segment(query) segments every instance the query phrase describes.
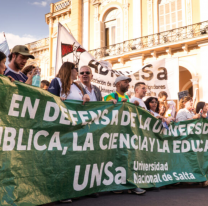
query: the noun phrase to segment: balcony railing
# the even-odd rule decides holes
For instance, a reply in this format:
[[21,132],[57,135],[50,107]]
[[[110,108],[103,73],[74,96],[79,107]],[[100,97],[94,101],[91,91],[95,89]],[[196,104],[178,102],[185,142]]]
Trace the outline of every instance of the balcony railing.
[[63,0],[61,1],[60,1],[54,4],[54,10],[55,12],[66,8],[66,7],[71,6],[71,0]]
[[104,57],[120,55],[129,52],[134,51],[138,51],[162,45],[164,45],[177,42],[202,36],[208,34],[208,21],[204,21],[206,22],[202,22],[191,25],[186,26],[170,30],[150,35],[134,39],[129,40],[106,47],[104,47],[88,51],[97,59],[99,59]]
[[28,46],[29,49],[32,50],[47,46],[49,45],[49,38],[45,38],[28,44],[25,46]]

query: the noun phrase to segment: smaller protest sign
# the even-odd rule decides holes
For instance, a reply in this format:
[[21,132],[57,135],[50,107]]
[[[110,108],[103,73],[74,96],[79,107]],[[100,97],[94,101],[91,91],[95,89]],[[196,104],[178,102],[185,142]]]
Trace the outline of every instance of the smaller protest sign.
[[179,102],[180,100],[181,99],[186,96],[189,96],[189,94],[188,90],[183,91],[179,92],[178,93]]

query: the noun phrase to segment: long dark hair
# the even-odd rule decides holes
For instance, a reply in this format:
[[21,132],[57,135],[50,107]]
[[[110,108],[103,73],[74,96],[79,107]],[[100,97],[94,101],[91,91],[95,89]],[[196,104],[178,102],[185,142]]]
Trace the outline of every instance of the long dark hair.
[[200,109],[202,109],[202,111],[205,105],[205,102],[198,102],[196,106],[196,113],[199,113]]
[[[61,67],[57,75],[58,79],[59,77],[62,83],[62,89],[61,94],[64,95],[68,96],[69,92],[70,92],[71,84],[70,79],[71,81],[71,70],[74,69],[75,69],[75,64],[74,64],[70,62],[64,62]],[[84,94],[82,89],[76,82],[72,82],[81,90],[82,94]]]
[[157,105],[155,112],[158,113],[159,113],[159,105],[158,98],[154,97],[150,97],[146,99],[145,104],[148,110],[150,110],[150,105],[149,104],[152,100],[156,100],[158,102]]
[[0,62],[6,58],[6,55],[2,52],[0,50]]

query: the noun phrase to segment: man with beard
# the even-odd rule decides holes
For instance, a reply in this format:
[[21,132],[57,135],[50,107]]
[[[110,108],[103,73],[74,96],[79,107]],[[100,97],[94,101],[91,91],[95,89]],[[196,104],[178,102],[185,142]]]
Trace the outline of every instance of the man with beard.
[[[116,88],[116,92],[111,93],[111,94],[105,96],[104,99],[106,101],[112,101],[115,105],[118,102],[129,102],[129,96],[124,93],[127,92],[129,87],[129,83],[131,82],[131,78],[123,76],[118,76],[120,77],[117,77],[114,84],[115,84]],[[134,193],[138,195],[142,195],[143,194],[147,191],[140,188],[135,188],[127,191],[129,192],[127,193]],[[112,191],[117,194],[124,192],[122,191]],[[138,102],[136,101],[132,102],[137,106],[138,106]]]
[[35,57],[29,53],[29,51],[27,47],[23,45],[18,45],[13,48],[12,52],[9,56],[9,60],[10,62],[5,71],[4,75],[6,76],[10,76],[15,80],[28,84],[32,85],[32,78],[34,75],[36,71],[36,69],[33,69],[32,74],[29,78],[24,74],[21,71],[24,67],[26,65],[27,61],[29,58],[34,59]]
[[117,77],[114,84],[115,84],[116,88],[116,92],[110,93],[112,94],[107,95],[104,97],[104,101],[112,101],[115,105],[118,102],[129,102],[129,96],[124,93],[127,92],[129,87],[129,83],[131,82],[131,78],[123,76],[118,76],[120,77]]

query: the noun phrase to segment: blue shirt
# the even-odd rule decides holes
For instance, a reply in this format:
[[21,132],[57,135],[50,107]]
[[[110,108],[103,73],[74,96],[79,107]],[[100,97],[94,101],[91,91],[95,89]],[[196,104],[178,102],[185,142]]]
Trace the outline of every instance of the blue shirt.
[[48,90],[49,92],[57,96],[60,96],[60,85],[57,79],[58,78],[55,78],[51,81],[50,86]]
[[12,70],[11,68],[7,67],[4,73],[5,76],[11,76],[15,80],[25,83],[27,81],[28,77],[20,71],[18,72]]

